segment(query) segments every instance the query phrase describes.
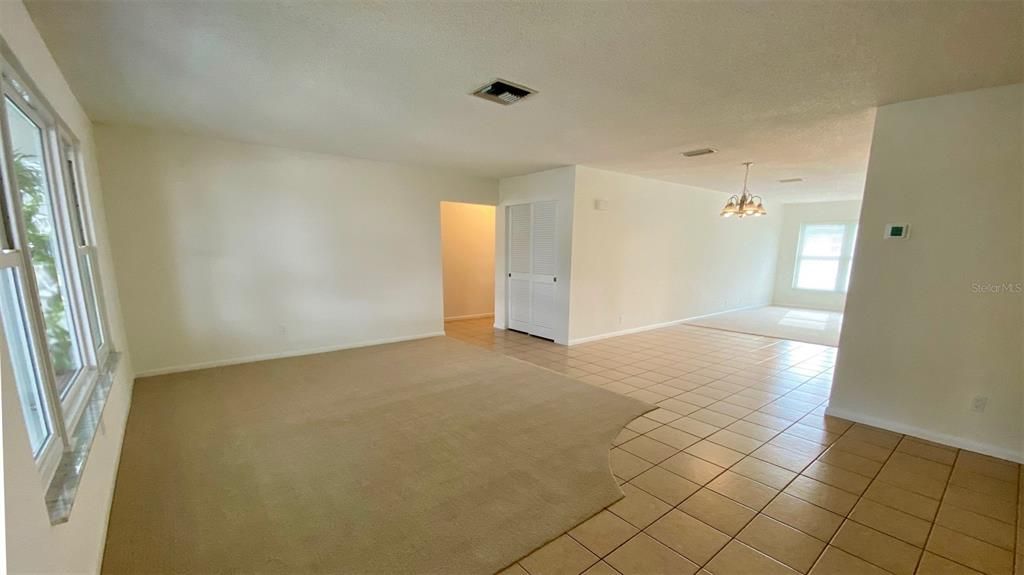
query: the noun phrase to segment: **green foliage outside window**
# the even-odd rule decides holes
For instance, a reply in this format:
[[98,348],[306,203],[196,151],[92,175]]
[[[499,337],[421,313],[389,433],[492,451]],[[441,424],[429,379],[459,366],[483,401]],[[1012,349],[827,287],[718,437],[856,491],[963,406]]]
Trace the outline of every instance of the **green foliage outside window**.
[[69,376],[77,370],[78,363],[70,331],[65,301],[61,290],[56,231],[53,227],[53,219],[41,164],[31,156],[21,153],[14,153],[15,176],[20,193],[30,258],[34,271],[45,323],[47,343],[53,367],[58,379]]

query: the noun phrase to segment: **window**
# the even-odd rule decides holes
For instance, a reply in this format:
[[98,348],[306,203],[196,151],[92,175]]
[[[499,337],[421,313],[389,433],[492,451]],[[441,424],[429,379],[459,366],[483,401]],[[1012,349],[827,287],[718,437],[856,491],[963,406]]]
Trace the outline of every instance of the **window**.
[[852,259],[852,255],[858,225],[854,222],[840,223],[806,224],[801,226],[793,283],[793,287],[797,289],[839,292],[845,293],[848,288]]
[[53,475],[72,430],[88,401],[109,348],[93,239],[84,192],[77,142],[38,95],[31,92],[2,59],[2,108],[0,112],[0,149],[3,192],[0,196],[0,318],[32,453],[46,481]]
[[90,330],[91,342],[98,360],[102,364],[109,350],[107,344],[106,327],[101,310],[103,306],[100,299],[101,289],[98,275],[94,269],[97,256],[90,229],[86,225],[86,211],[81,193],[83,174],[80,169],[79,152],[68,135],[61,134],[61,148],[63,152],[61,166],[69,208],[75,253],[78,259],[81,281]]
[[82,368],[81,353],[73,334],[75,327],[69,303],[68,283],[62,259],[61,244],[50,182],[47,176],[47,155],[44,148],[45,138],[44,129],[10,98],[5,98],[7,120],[14,166],[13,178],[19,196],[21,216],[24,226],[27,255],[34,271],[36,295],[41,305],[46,340],[59,394],[63,396]]
[[20,295],[22,282],[18,279],[18,267],[11,266],[0,270],[0,312],[2,316],[4,334],[7,342],[23,415],[26,421],[30,443],[34,455],[38,455],[51,437],[52,431],[41,378],[33,349],[24,303]]

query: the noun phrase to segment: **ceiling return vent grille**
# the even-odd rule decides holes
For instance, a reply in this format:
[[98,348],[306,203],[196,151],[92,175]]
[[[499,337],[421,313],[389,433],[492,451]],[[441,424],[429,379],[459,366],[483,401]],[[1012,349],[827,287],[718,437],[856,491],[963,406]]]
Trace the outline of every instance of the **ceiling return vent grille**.
[[537,92],[536,91],[504,80],[499,79],[491,83],[482,87],[474,92],[472,95],[504,105],[511,105]]

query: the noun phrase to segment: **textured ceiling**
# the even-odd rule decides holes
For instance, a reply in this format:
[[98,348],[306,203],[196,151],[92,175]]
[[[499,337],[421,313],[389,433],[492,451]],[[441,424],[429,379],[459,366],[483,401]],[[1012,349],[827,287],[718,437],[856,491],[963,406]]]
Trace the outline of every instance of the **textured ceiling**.
[[[778,201],[857,197],[862,191],[875,105],[1022,81],[1022,2],[543,2],[155,2],[27,0],[29,11],[80,101],[95,121],[171,128],[260,143],[374,159],[451,168],[496,178],[577,163],[732,192],[742,184],[741,161],[753,160],[752,188]],[[507,108],[467,95],[496,76],[527,85],[540,93]],[[720,149],[717,155],[684,160],[679,151],[704,145]],[[804,177],[804,183],[782,185],[777,178]]]

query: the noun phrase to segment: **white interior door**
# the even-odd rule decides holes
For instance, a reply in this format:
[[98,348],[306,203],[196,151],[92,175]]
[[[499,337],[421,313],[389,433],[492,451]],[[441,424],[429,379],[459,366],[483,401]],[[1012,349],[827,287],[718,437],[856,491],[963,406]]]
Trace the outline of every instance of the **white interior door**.
[[548,201],[509,206],[507,214],[508,230],[508,328],[547,338],[553,339],[556,320],[557,266],[557,201]]
[[531,278],[531,204],[510,205],[507,211],[508,249],[507,296],[508,300],[508,328],[529,333],[531,321],[531,292],[530,288]]
[[531,203],[532,210],[531,227],[531,251],[532,257],[531,284],[531,328],[528,333],[553,340],[555,327],[557,280],[557,202],[553,201]]

